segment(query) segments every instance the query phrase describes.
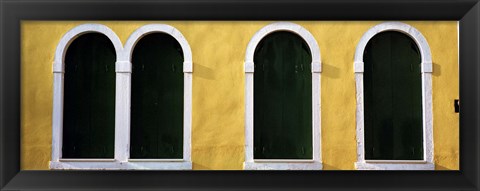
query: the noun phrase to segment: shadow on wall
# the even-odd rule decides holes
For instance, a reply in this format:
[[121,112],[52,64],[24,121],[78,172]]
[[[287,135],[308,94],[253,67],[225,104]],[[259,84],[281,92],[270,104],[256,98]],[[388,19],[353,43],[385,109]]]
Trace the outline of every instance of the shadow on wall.
[[440,76],[441,74],[441,65],[434,63],[432,63],[432,69],[433,71],[432,75],[436,76]]
[[212,69],[205,66],[199,64],[193,63],[194,72],[194,76],[195,76],[209,80],[213,80],[215,79],[214,72]]
[[447,168],[447,167],[435,164],[435,170],[453,170],[455,169]]
[[321,170],[343,170],[341,169],[336,167],[325,163],[321,164],[323,165],[323,169]]
[[193,162],[192,165],[192,170],[215,170],[213,169],[208,167],[195,162]]
[[332,65],[326,64],[327,63],[322,63],[322,76],[331,77],[329,78],[338,79],[340,76],[340,70],[339,68]]

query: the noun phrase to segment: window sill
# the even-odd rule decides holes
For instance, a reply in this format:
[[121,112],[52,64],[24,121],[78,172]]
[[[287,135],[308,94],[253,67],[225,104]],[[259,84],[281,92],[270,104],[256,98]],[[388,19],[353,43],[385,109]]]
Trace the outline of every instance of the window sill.
[[370,161],[356,162],[355,163],[355,168],[358,170],[433,170],[435,169],[435,165],[433,163],[425,161],[419,160],[421,161],[412,161],[400,160],[396,161],[394,160],[390,161],[384,160],[368,160]]
[[71,159],[69,158],[65,159],[59,159],[60,162],[115,162],[115,159],[101,159],[103,158],[95,159],[89,159],[73,158]]
[[93,162],[89,161],[67,161],[69,162],[60,161],[58,162],[50,161],[50,169],[57,170],[192,170],[192,162],[188,161],[175,161],[163,162],[155,161],[129,162],[109,161],[101,162],[97,161]]
[[244,162],[243,166],[245,171],[246,170],[322,170],[323,166],[321,162],[310,160],[303,160],[305,161],[299,160],[253,160],[255,161],[248,162]]
[[183,159],[128,159],[128,162],[182,162],[185,160]]

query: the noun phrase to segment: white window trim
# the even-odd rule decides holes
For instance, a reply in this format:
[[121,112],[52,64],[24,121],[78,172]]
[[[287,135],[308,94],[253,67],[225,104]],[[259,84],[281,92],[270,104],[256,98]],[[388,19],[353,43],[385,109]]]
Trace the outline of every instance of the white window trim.
[[[76,27],[67,32],[62,38],[57,46],[53,65],[54,85],[52,129],[52,159],[50,162],[50,169],[103,170],[184,170],[192,169],[191,154],[191,132],[192,74],[193,70],[191,49],[186,40],[180,32],[172,26],[161,24],[154,24],[142,26],[131,34],[126,43],[124,49],[118,36],[109,28],[100,24],[84,24]],[[175,38],[180,44],[183,50],[184,56],[183,70],[184,74],[184,128],[183,159],[129,159],[131,85],[131,74],[132,70],[131,61],[131,56],[134,46],[143,36],[155,32],[166,33]],[[117,60],[115,65],[116,69],[115,122],[115,146],[113,159],[62,159],[62,153],[61,153],[63,133],[63,106],[64,74],[64,57],[69,44],[82,34],[96,32],[106,35],[115,47]]]
[[[399,22],[386,22],[377,25],[368,30],[362,37],[356,48],[354,63],[354,67],[356,87],[356,128],[357,150],[357,160],[355,164],[356,169],[361,170],[434,170],[433,151],[433,126],[432,103],[432,62],[430,50],[428,43],[422,34],[415,28],[407,24]],[[421,53],[422,100],[423,113],[423,134],[424,160],[365,160],[364,145],[364,92],[363,79],[364,67],[363,56],[364,50],[369,40],[377,34],[386,31],[395,31],[404,33],[413,39],[419,48]]]
[[[122,56],[122,65],[125,70],[117,71],[117,79],[119,78],[129,83],[120,83],[117,87],[117,91],[122,92],[116,95],[120,103],[116,107],[124,107],[119,114],[118,123],[123,125],[128,134],[122,134],[120,139],[123,143],[119,143],[128,150],[122,156],[123,161],[127,160],[129,164],[137,165],[151,169],[161,169],[168,167],[167,169],[192,169],[191,154],[191,137],[192,95],[192,75],[193,69],[191,48],[182,33],[172,26],[164,24],[149,24],[139,28],[131,34],[126,43]],[[130,147],[130,111],[131,89],[131,78],[132,66],[131,59],[134,47],[141,38],[152,33],[163,33],[173,36],[181,46],[184,56],[183,70],[184,74],[184,91],[183,144],[183,160],[179,161],[178,159],[129,159]]]
[[[247,46],[244,66],[245,76],[245,142],[245,156],[244,169],[249,170],[322,170],[321,153],[321,96],[321,91],[320,87],[321,83],[321,60],[320,49],[315,39],[311,33],[300,25],[288,22],[277,22],[268,25],[259,30],[252,38]],[[312,125],[313,159],[305,160],[282,160],[278,159],[266,160],[253,159],[253,118],[254,96],[253,92],[254,64],[253,60],[255,49],[258,44],[264,37],[273,32],[277,32],[278,31],[286,31],[294,33],[303,38],[310,48],[312,56],[312,102]]]

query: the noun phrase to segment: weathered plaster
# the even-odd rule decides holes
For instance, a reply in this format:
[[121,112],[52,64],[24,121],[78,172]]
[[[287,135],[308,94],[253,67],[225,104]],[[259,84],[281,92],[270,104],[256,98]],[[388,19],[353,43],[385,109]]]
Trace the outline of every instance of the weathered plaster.
[[[64,34],[57,46],[53,65],[54,81],[53,80],[54,87],[52,123],[52,157],[49,165],[51,169],[148,169],[157,170],[180,169],[191,169],[191,124],[192,74],[193,70],[192,63],[192,55],[190,47],[180,31],[169,25],[161,24],[153,24],[145,25],[139,28],[132,33],[126,43],[125,48],[122,45],[117,35],[111,29],[104,25],[93,23],[87,23],[75,27]],[[132,70],[131,57],[135,45],[143,36],[156,32],[168,34],[175,38],[180,44],[184,54],[184,102],[183,159],[179,161],[177,160],[155,160],[129,161],[130,146],[130,114],[131,92],[131,74]],[[62,159],[61,146],[62,148],[63,114],[63,85],[65,63],[64,62],[64,57],[70,43],[74,41],[77,37],[83,34],[93,32],[102,33],[108,37],[114,45],[117,59],[115,66],[116,76],[115,107],[115,144],[114,159],[111,161],[104,161],[97,159],[90,160],[80,159]]]
[[[148,24],[169,24],[180,31],[191,46],[194,71],[192,75],[192,126],[191,149],[192,169],[197,170],[207,170],[216,169],[243,170],[245,134],[245,81],[244,64],[247,45],[256,32],[272,22],[255,21],[100,21],[93,23],[103,24],[116,33],[121,42],[125,43],[131,34],[137,29]],[[322,63],[321,92],[322,162],[323,170],[354,170],[357,159],[356,132],[356,90],[355,77],[352,65],[357,44],[368,29],[383,22],[375,21],[294,21],[311,33],[321,48]],[[93,21],[22,21],[21,27],[21,170],[47,170],[51,159],[52,131],[53,78],[52,65],[56,47],[63,35],[72,28]],[[427,40],[431,50],[432,60],[432,93],[434,140],[434,161],[436,170],[459,170],[459,113],[454,113],[453,100],[459,98],[458,53],[458,33],[456,21],[409,21],[404,22],[418,29]]]

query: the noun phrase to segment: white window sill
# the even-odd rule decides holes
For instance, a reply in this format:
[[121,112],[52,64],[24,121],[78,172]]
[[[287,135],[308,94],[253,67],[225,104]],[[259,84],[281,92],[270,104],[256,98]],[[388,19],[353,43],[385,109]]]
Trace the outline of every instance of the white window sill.
[[127,162],[111,161],[58,161],[59,162],[50,161],[50,169],[59,170],[192,170],[192,162],[188,161],[137,161],[133,162],[131,161]]
[[253,160],[255,161],[244,162],[243,167],[244,165],[244,170],[322,170],[323,166],[321,162],[310,160]]
[[59,159],[60,162],[115,162],[115,159],[101,159],[103,158],[95,159],[96,158],[92,159],[80,159],[76,158],[78,159]]
[[415,161],[399,160],[395,161],[395,160],[390,161],[386,160],[377,160],[379,161],[372,160],[368,160],[370,161],[356,162],[355,163],[355,168],[358,170],[433,170],[435,169],[435,165],[433,163],[424,161]]
[[182,162],[185,160],[183,159],[128,159],[128,162]]

